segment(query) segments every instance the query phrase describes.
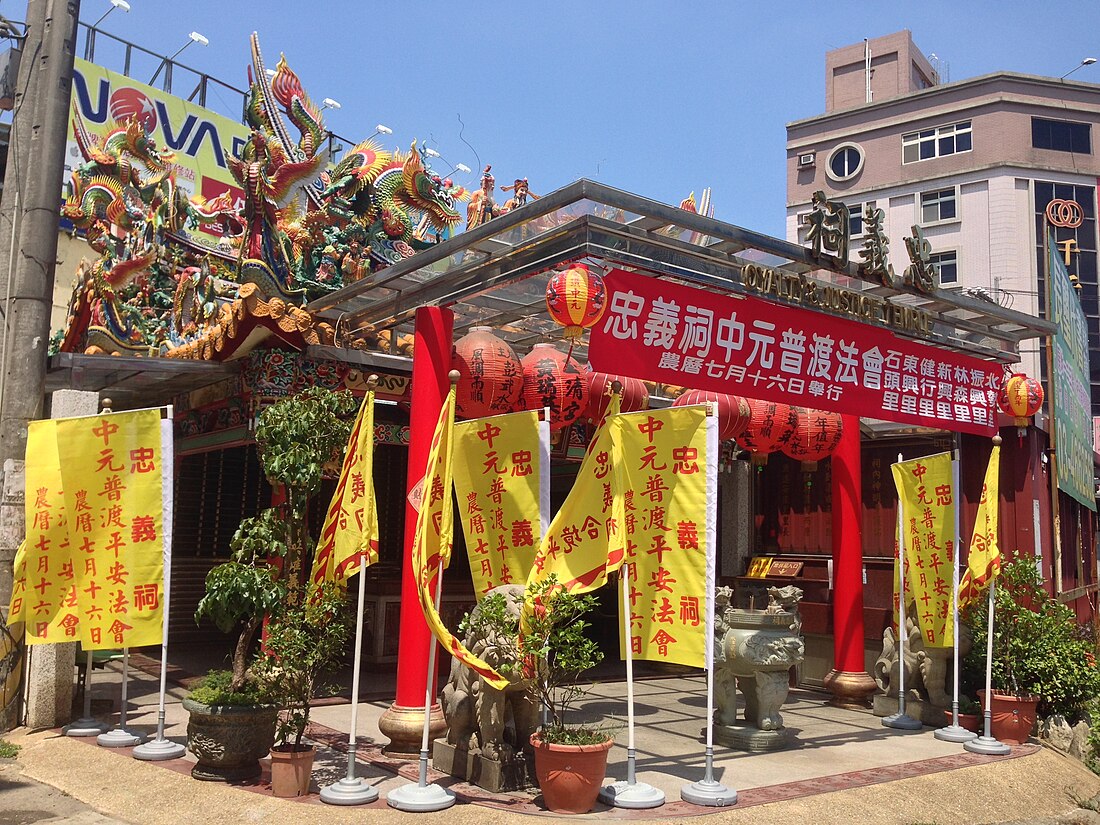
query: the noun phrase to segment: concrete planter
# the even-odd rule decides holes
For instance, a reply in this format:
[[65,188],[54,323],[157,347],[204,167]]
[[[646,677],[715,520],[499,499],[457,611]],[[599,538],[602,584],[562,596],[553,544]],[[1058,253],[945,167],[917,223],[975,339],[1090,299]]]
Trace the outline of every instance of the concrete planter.
[[183,707],[190,713],[187,748],[199,759],[192,771],[192,777],[200,780],[228,782],[245,781],[258,778],[261,772],[259,760],[268,754],[274,742],[278,707],[273,705],[242,706],[201,704],[190,699],[183,699]]

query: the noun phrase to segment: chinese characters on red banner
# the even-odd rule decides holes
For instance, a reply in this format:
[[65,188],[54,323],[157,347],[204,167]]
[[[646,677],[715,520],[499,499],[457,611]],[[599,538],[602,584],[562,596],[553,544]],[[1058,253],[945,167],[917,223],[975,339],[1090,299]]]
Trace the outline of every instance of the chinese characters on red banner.
[[896,336],[887,329],[754,298],[723,295],[615,269],[605,278],[610,304],[604,319],[592,330],[589,356],[593,369],[655,381],[883,419],[988,435],[996,428],[995,402],[1002,377],[1002,366]]

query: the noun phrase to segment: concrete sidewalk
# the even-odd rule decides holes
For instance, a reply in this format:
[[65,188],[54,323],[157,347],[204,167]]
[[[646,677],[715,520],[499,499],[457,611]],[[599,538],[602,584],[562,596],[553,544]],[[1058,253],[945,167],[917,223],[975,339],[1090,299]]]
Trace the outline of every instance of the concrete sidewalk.
[[[670,677],[636,682],[636,733],[638,778],[664,790],[669,801],[662,808],[633,812],[599,807],[586,818],[668,822],[703,816],[719,822],[787,823],[804,820],[819,825],[834,823],[990,823],[1074,811],[1073,794],[1084,799],[1100,793],[1100,779],[1075,762],[1036,745],[1022,746],[1010,758],[981,757],[935,739],[930,730],[907,734],[886,729],[870,712],[840,710],[825,705],[823,694],[794,690],[782,713],[797,742],[789,751],[749,755],[716,746],[716,779],[739,792],[738,805],[724,809],[700,808],[680,801],[680,786],[703,778],[703,726],[706,696],[704,679]],[[192,758],[149,764],[132,759],[129,750],[103,750],[91,740],[68,739],[53,731],[18,731],[8,738],[24,746],[18,762],[26,776],[66,792],[112,818],[137,823],[208,822],[213,816],[227,822],[348,822],[409,820],[413,816],[387,808],[385,792],[416,779],[416,763],[392,760],[381,755],[377,721],[389,701],[359,703],[359,775],[376,785],[383,798],[369,806],[347,809],[321,805],[315,790],[345,774],[349,704],[324,705],[313,709],[313,736],[318,743],[314,793],[300,800],[275,800],[264,783],[243,788],[194,781],[188,775]],[[458,823],[516,822],[529,816],[546,816],[536,792],[496,795],[433,773],[430,778],[454,789],[460,802],[449,811],[418,816]],[[129,723],[140,732],[155,732],[158,681],[152,674],[131,670]],[[609,717],[625,713],[623,683],[597,684],[580,711],[587,716]],[[180,705],[184,690],[174,687],[167,701],[168,737],[184,742],[187,715]],[[94,707],[103,707],[112,693],[117,706],[118,674],[96,672],[93,683]],[[608,780],[625,778],[625,729],[609,759]]]

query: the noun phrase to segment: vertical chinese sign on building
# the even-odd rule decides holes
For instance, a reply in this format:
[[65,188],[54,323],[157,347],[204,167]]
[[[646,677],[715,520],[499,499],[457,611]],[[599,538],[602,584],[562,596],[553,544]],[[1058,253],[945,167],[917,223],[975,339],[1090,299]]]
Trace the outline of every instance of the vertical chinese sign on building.
[[455,425],[455,449],[454,480],[460,517],[465,538],[475,593],[479,599],[495,586],[526,581],[545,530],[543,520],[549,507],[549,422],[539,422],[538,410],[476,419]]
[[708,534],[708,510],[712,507],[716,492],[707,482],[713,475],[707,468],[717,460],[708,448],[707,415],[705,407],[692,406],[620,415],[617,421],[624,478],[623,534],[626,542],[626,562],[630,578],[629,605],[620,605],[620,645],[625,645],[624,618],[629,613],[631,653],[637,658],[702,667],[710,644],[707,597],[710,591],[707,559],[712,539]]
[[[907,604],[915,604],[916,615],[925,645],[929,647],[944,647],[953,645],[952,608],[952,573],[955,549],[954,520],[955,497],[952,481],[952,462],[950,453],[942,453],[893,464],[891,468],[898,492],[903,521],[901,533],[904,542],[905,576]],[[895,566],[894,608],[898,608],[897,580],[899,575]]]
[[1047,316],[1058,328],[1050,343],[1055,380],[1050,379],[1057,456],[1058,488],[1091,510],[1096,511],[1093,468],[1088,329],[1085,316],[1053,237],[1048,237],[1047,250],[1050,302]]
[[61,420],[56,423],[57,447],[73,565],[77,573],[76,601],[82,645],[87,649],[161,644],[164,600],[164,563],[163,462],[160,409]]

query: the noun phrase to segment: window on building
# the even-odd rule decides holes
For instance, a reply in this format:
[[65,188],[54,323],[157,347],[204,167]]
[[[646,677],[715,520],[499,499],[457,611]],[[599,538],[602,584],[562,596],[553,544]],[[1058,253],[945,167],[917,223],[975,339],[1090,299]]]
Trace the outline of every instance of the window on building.
[[1091,154],[1091,124],[1066,121],[1049,120],[1032,117],[1032,139],[1034,148],[1084,154]]
[[861,171],[864,161],[864,154],[862,148],[853,143],[845,143],[836,147],[829,156],[827,167],[827,175],[834,180],[841,181],[855,177]]
[[849,233],[852,238],[863,234],[865,230],[865,218],[867,208],[875,208],[875,201],[871,201],[863,203],[848,204],[849,212]]
[[956,251],[949,251],[947,252],[930,254],[930,262],[936,267],[939,274],[939,281],[941,285],[950,285],[958,283],[958,255]]
[[903,163],[907,164],[968,151],[972,150],[972,129],[971,120],[954,124],[903,134]]
[[921,223],[925,224],[954,219],[957,217],[956,204],[956,189],[951,188],[921,193]]

